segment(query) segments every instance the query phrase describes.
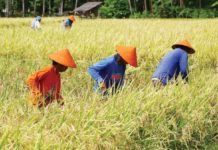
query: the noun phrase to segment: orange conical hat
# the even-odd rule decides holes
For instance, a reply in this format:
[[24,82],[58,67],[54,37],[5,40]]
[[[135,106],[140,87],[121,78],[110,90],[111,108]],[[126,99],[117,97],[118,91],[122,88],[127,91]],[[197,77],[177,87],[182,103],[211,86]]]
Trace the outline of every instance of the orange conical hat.
[[178,46],[184,46],[188,48],[187,51],[190,55],[191,54],[195,53],[195,51],[189,42],[185,39],[183,40],[182,40],[177,43],[173,45],[172,46],[173,50],[174,49]]
[[72,15],[67,18],[69,19],[73,22],[77,21],[76,20],[74,16]]
[[65,49],[57,51],[53,53],[48,55],[48,57],[58,63],[68,67],[75,68],[76,68],[76,65],[73,59],[73,58],[70,53],[68,49],[66,47]]
[[137,61],[136,48],[134,47],[120,46],[116,46],[116,49],[119,55],[129,64],[134,67],[137,67]]

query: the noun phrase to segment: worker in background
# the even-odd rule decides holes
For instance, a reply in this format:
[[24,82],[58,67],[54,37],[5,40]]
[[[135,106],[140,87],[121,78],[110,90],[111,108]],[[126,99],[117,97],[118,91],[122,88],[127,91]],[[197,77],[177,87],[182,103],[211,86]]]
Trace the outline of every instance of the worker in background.
[[112,94],[116,92],[119,88],[123,86],[125,73],[126,68],[126,64],[129,64],[134,67],[137,67],[137,61],[136,48],[134,47],[121,46],[117,46],[116,49],[117,53],[114,55],[108,57],[97,63],[93,65],[88,68],[88,72],[95,81],[96,82],[94,88],[94,90],[104,95],[108,94],[108,89],[111,88],[112,90]]
[[168,83],[171,79],[175,79],[175,81],[180,73],[182,77],[182,79],[184,79],[187,84],[188,80],[188,54],[192,54],[196,52],[195,51],[191,45],[187,40],[183,40],[173,45],[172,46],[173,50],[166,54],[161,61],[152,77],[152,81],[154,85],[159,87],[162,86],[162,87],[168,84]]
[[65,29],[70,29],[75,22],[76,20],[74,16],[73,15],[69,16],[65,21],[64,19],[63,26]]
[[40,29],[41,17],[39,16],[37,16],[33,21],[31,26],[34,30],[39,29]]
[[68,49],[62,49],[64,50],[57,51],[47,56],[52,60],[52,65],[51,65],[40,70],[34,73],[28,77],[27,82],[32,94],[30,100],[30,101],[34,106],[38,106],[40,108],[44,106],[45,107],[49,104],[55,101],[56,101],[62,105],[64,104],[61,94],[61,82],[60,73],[66,71],[68,67],[75,68],[76,68],[76,65]]

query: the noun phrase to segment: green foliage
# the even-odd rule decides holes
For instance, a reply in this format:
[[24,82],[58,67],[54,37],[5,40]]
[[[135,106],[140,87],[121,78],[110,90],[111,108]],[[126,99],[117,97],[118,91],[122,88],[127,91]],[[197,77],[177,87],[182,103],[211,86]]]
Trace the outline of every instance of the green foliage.
[[[218,12],[218,0],[184,0],[184,6],[180,7],[180,0],[152,0],[152,6],[150,6],[150,0],[147,0],[146,3],[147,8],[145,11],[145,6],[144,0],[130,0],[133,12],[134,13],[130,16],[130,10],[128,0],[101,0],[103,4],[98,13],[104,18],[125,18],[129,17],[134,18],[146,18],[150,17],[163,18],[176,18],[180,17],[187,18],[210,18],[217,17]],[[10,11],[9,15],[15,17],[22,16],[22,0],[0,0],[0,16],[5,16],[6,14],[2,11],[6,8],[5,2],[9,1],[10,5]],[[43,1],[41,0],[25,0],[25,16],[29,16],[42,15]],[[53,16],[60,15],[59,12],[61,0],[45,0],[45,16],[49,15]],[[66,15],[73,11],[75,7],[75,0],[63,0],[64,3],[63,8],[64,14]],[[78,0],[78,5],[76,6],[80,6],[87,2],[87,0]],[[34,8],[36,8],[36,12],[34,12]],[[49,1],[50,3],[50,9],[49,6]]]
[[196,9],[186,8],[184,9],[180,12],[178,16],[184,18],[214,18],[218,16],[218,11],[214,9]]
[[135,12],[132,16],[131,14],[130,18],[148,18],[152,17],[150,13],[147,11],[146,11],[142,13],[138,12]]
[[198,16],[198,12],[195,10],[189,8],[185,8],[187,9],[183,9],[179,14],[179,17],[186,18],[193,18],[191,17],[197,18]]
[[[146,18],[150,17],[163,18],[214,18],[218,16],[218,12],[217,8],[213,7],[214,8],[196,8],[186,7],[182,8],[175,4],[171,2],[171,0],[164,1],[158,0],[159,1],[154,1],[153,8],[153,13],[152,13],[148,11],[140,13],[141,12],[137,12],[132,15],[131,18]],[[192,5],[194,5],[195,4],[191,1],[187,4]],[[217,4],[215,3],[211,6],[215,6]]]
[[216,1],[213,3],[212,3],[211,7],[218,7],[218,0]]
[[113,18],[111,17],[120,18],[124,18],[129,16],[130,14],[129,8],[128,5],[128,1],[126,0],[105,0],[104,5],[100,8],[99,12],[101,17],[102,16],[104,18]]
[[162,18],[176,18],[178,13],[180,9],[179,6],[173,5],[171,2],[171,0],[169,1],[170,0],[163,2],[162,3],[158,8],[157,6],[156,10],[159,10],[158,15]]
[[218,11],[214,9],[200,9],[198,10],[199,14],[199,18],[213,18],[218,17],[218,13],[217,15]]

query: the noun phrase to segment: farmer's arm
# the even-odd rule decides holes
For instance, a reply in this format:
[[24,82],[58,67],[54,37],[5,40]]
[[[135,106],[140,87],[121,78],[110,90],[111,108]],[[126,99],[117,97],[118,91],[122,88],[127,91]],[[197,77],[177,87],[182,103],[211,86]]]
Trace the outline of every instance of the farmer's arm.
[[29,76],[28,80],[27,78],[27,83],[33,95],[37,96],[42,95],[42,94],[39,89],[39,87],[38,89],[39,81],[43,79],[45,77],[46,77],[48,70],[44,69],[41,70]]
[[88,68],[88,72],[95,81],[98,82],[102,83],[104,80],[101,76],[100,73],[100,71],[104,70],[105,69],[106,69],[110,62],[106,59],[103,60],[93,65]]
[[120,84],[120,86],[123,86],[124,85],[125,75],[126,66],[125,65],[123,74]]
[[182,55],[180,59],[179,66],[180,64],[180,72],[182,76],[182,79],[186,80],[187,83],[188,81],[188,55]]
[[39,21],[36,21],[36,28],[39,29],[40,28],[40,24]]
[[59,79],[56,93],[56,97],[57,101],[60,105],[64,105],[64,101],[62,96],[61,95],[61,91],[60,93],[61,89],[61,82]]

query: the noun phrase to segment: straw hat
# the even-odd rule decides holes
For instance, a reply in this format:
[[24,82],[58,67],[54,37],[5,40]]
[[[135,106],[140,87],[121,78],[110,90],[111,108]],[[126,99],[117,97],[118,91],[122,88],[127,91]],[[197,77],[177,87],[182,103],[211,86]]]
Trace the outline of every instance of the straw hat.
[[68,49],[66,47],[65,49],[57,51],[53,53],[48,55],[48,57],[52,60],[53,60],[58,63],[68,67],[75,68],[76,68],[76,65],[73,59],[73,58],[70,53]]
[[73,22],[77,21],[76,20],[74,16],[72,15],[67,18],[69,19]]
[[173,50],[174,49],[180,46],[183,46],[187,48],[186,51],[190,54],[196,53],[195,52],[195,51],[189,42],[185,39],[186,40],[182,40],[177,43],[173,45],[172,46]]
[[137,61],[136,48],[134,47],[120,46],[116,46],[116,50],[121,57],[129,64],[134,67],[137,67]]

